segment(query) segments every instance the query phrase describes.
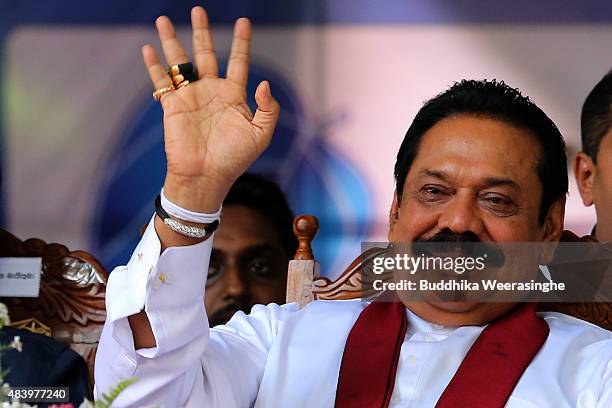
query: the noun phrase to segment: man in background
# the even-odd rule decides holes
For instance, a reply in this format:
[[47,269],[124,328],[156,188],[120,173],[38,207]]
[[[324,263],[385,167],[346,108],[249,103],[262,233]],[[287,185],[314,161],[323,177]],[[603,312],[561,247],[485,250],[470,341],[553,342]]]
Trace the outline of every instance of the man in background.
[[612,71],[609,71],[593,89],[585,100],[582,110],[581,127],[582,151],[577,154],[574,164],[574,169],[579,189],[584,205],[589,206],[594,204],[597,217],[597,223],[591,234],[600,242],[612,242]]
[[244,173],[233,185],[223,203],[223,220],[215,234],[206,287],[205,305],[209,315],[210,327],[225,323],[239,310],[249,313],[254,304],[285,303],[288,260],[293,259],[297,246],[297,241],[292,230],[293,216],[286,198],[277,184],[254,174]]

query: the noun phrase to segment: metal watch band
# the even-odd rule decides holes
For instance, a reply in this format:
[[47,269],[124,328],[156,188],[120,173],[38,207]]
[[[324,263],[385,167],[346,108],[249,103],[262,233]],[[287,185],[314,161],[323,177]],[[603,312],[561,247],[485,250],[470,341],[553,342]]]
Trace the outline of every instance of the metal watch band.
[[163,208],[161,205],[161,197],[158,195],[155,201],[155,209],[156,213],[170,229],[182,235],[194,238],[209,238],[219,225],[219,220],[216,220],[211,223],[205,228],[200,228],[193,226],[183,224],[178,220],[170,217],[168,213]]

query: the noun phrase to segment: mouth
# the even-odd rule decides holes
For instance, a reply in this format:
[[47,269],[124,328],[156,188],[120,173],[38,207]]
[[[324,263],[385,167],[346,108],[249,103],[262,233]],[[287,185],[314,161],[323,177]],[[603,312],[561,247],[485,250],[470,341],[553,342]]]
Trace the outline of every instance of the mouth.
[[209,317],[209,321],[211,327],[222,324],[226,324],[233,316],[237,311],[242,311],[248,314],[248,309],[249,309],[247,305],[241,305],[237,303],[231,303],[213,313]]

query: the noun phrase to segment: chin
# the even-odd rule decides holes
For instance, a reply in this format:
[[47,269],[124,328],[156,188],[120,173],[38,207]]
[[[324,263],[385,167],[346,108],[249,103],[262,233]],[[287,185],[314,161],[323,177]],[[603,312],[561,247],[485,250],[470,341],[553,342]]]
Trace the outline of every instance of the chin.
[[474,302],[458,301],[454,302],[446,301],[433,301],[429,302],[426,302],[438,310],[453,313],[463,313],[470,312],[478,308],[481,302]]

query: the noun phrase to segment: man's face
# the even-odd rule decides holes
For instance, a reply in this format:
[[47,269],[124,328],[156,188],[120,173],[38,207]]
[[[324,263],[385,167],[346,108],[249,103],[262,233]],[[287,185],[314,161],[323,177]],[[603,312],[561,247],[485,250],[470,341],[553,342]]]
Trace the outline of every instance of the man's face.
[[594,164],[592,160],[584,153],[579,153],[574,164],[574,169],[582,198],[585,205],[589,206],[594,204],[597,216],[596,238],[600,241],[605,242],[612,242],[612,129],[610,129],[600,142],[597,157],[597,164]]
[[[523,242],[556,241],[561,233],[563,221],[563,203],[556,203],[543,226],[538,222],[543,189],[536,170],[541,149],[536,139],[528,132],[498,120],[464,115],[460,115],[441,120],[423,136],[418,153],[407,175],[400,206],[395,198],[391,211],[389,240],[393,242],[410,242],[430,239],[442,231],[473,236],[484,242]],[[510,309],[514,304],[506,303],[432,302],[413,302],[407,305],[412,311],[431,321],[449,325],[478,324],[488,321]]]
[[205,304],[211,327],[228,321],[237,310],[242,310],[248,313],[254,304],[284,303],[286,294],[286,280],[288,260],[271,221],[261,212],[242,205],[231,205],[223,208],[223,217],[214,239],[205,296]]
[[601,234],[596,234],[601,237],[601,241],[612,242],[612,130],[610,130],[600,143],[597,157],[596,174],[594,179],[593,200],[596,208],[598,224],[597,229],[601,228]]

